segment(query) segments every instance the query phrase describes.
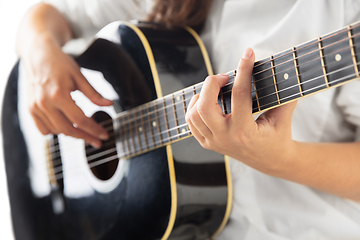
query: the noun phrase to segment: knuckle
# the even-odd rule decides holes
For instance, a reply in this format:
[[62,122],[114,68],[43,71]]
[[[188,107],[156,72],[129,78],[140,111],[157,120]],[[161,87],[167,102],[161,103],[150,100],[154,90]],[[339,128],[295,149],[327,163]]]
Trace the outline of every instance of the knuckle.
[[41,95],[37,100],[37,102],[34,102],[33,105],[34,109],[37,109],[39,107],[43,109],[46,108],[46,107],[48,103],[47,98],[46,100],[45,96]]
[[63,103],[64,99],[64,90],[59,87],[55,87],[53,88],[50,94],[51,101],[52,100],[58,103]]
[[88,126],[89,125],[88,123],[88,119],[84,116],[79,117],[75,118],[74,123],[78,128],[83,128]]
[[210,75],[212,76],[207,76],[205,80],[206,81],[210,83],[210,84],[216,81],[216,76],[214,75]]
[[70,136],[71,134],[71,132],[70,127],[63,127],[62,129],[58,129],[57,132],[61,133],[67,136]]
[[36,101],[32,101],[28,104],[28,108],[31,114],[32,114],[36,113],[39,109],[37,108],[39,108],[37,103]]
[[44,128],[38,130],[42,133],[40,134],[46,135],[52,133],[47,129],[42,129]]
[[238,133],[235,140],[233,141],[236,141],[239,146],[246,146],[251,144],[251,140],[250,136],[249,136],[245,133],[243,132],[239,134]]
[[192,113],[188,112],[187,112],[185,116],[185,120],[188,124],[191,120],[191,118],[190,114]]
[[198,142],[200,143],[200,144],[203,148],[208,149],[207,146],[206,140],[202,140]]
[[207,114],[208,112],[208,107],[207,103],[203,101],[199,101],[197,105],[197,112],[201,115]]

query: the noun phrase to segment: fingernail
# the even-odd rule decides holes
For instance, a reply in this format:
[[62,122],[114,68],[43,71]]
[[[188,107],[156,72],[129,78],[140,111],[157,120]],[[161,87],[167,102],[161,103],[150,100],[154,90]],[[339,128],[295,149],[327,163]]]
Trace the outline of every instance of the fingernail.
[[225,73],[220,73],[216,75],[224,77],[229,77],[229,75]]
[[245,60],[248,59],[250,59],[253,54],[253,50],[251,48],[247,48],[243,54],[242,58]]
[[90,143],[93,148],[99,149],[101,147],[101,143],[95,142],[91,142],[93,143]]
[[109,137],[107,133],[103,133],[99,135],[99,138],[102,140],[107,140]]
[[112,104],[112,101],[108,99],[104,98],[102,98],[102,102],[108,104]]

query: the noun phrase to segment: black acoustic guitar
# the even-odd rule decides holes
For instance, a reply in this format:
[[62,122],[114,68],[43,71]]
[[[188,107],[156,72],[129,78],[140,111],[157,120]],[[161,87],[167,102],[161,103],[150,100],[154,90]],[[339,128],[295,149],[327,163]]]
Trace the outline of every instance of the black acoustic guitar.
[[[185,122],[186,108],[192,96],[200,92],[203,83],[196,83],[212,72],[204,46],[194,31],[188,28],[166,31],[160,27],[147,24],[133,25],[126,23],[113,23],[104,29],[97,40],[81,55],[76,58],[84,74],[95,88],[106,97],[112,96],[115,103],[113,107],[101,108],[90,105],[82,95],[74,93],[75,102],[87,113],[108,129],[112,138],[105,142],[100,150],[91,148],[82,141],[61,135],[43,137],[37,131],[26,109],[26,86],[21,75],[21,64],[16,66],[10,77],[6,91],[3,112],[4,152],[14,228],[16,239],[208,239],[217,234],[226,224],[230,210],[232,194],[227,158],[218,154],[201,149],[192,136]],[[355,24],[256,62],[253,71],[253,114],[258,113],[315,93],[359,78],[359,59],[357,55],[360,45],[360,24]],[[225,115],[231,112],[231,90],[236,70],[230,73],[229,83],[221,89],[218,101]]]
[[[80,107],[108,130],[111,136],[108,141],[104,141],[101,149],[95,149],[80,140],[61,135],[55,136],[42,136],[36,128],[26,108],[27,95],[26,84],[20,60],[11,74],[6,90],[3,109],[3,133],[6,169],[13,225],[16,239],[62,239],[86,240],[99,239],[207,239],[219,232],[227,222],[231,205],[231,182],[226,158],[222,155],[203,149],[192,136],[185,122],[185,112],[191,96],[200,92],[201,87],[191,87],[213,73],[207,53],[198,35],[190,28],[167,30],[155,25],[145,24],[135,25],[117,22],[106,27],[84,53],[75,58],[88,80],[102,95],[114,100],[114,106],[104,108],[93,105],[79,93],[73,93],[73,98]],[[190,86],[191,91],[180,90]]]

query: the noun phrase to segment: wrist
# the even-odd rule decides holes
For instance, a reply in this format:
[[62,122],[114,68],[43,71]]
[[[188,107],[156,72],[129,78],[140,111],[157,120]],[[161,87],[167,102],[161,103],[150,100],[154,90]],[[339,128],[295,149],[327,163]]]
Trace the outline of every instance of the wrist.
[[279,150],[278,149],[279,153],[275,155],[275,158],[270,161],[271,165],[267,166],[267,168],[264,172],[269,175],[277,177],[286,178],[291,175],[298,171],[299,167],[299,161],[298,156],[300,156],[301,148],[300,143],[292,140],[289,142]]

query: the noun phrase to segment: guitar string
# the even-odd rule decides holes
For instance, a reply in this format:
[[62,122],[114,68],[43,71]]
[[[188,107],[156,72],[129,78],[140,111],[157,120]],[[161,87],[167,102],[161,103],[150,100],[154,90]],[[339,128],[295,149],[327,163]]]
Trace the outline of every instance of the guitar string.
[[[141,115],[141,111],[136,111],[136,108],[131,110],[133,110],[133,116],[137,116],[132,118],[127,121],[122,122],[123,125],[127,124],[134,123],[142,118],[148,117],[149,119],[147,122],[146,120],[140,125],[145,125],[150,123],[154,121],[151,116],[157,113],[161,113],[154,117],[158,119],[161,118],[165,118],[170,114],[174,113],[178,114],[178,110],[179,111],[183,110],[185,116],[185,108],[183,108],[183,105],[189,105],[185,98],[182,101],[174,103],[175,104],[168,105],[162,108],[158,108],[155,110],[150,112],[146,115]],[[302,85],[307,83],[318,79],[323,77],[340,71],[346,68],[353,67],[353,64],[338,70],[317,77],[301,83],[293,85],[284,89],[279,90],[264,96],[258,98],[259,100],[282,92]],[[105,122],[100,123],[104,126],[106,122],[106,124],[112,123],[113,120],[122,119],[120,118],[115,118]],[[286,80],[288,81],[291,79],[296,78],[301,76],[301,74],[297,75]],[[176,118],[174,117],[173,121],[177,121],[183,118]],[[223,95],[232,91],[231,90],[222,93]],[[272,87],[275,85],[273,84],[266,87]],[[262,108],[267,105],[263,105],[259,107]],[[179,104],[181,105],[180,109],[177,105]],[[127,115],[131,115],[130,110]],[[161,128],[166,125],[160,125]],[[327,68],[330,64],[325,65]],[[174,106],[177,108],[173,111]],[[280,80],[277,84],[281,84]],[[185,94],[183,92],[182,96],[183,94],[183,99]],[[170,112],[167,108],[171,108]],[[165,124],[168,123],[165,119]],[[233,84],[232,81],[229,85]],[[157,106],[160,103],[156,103]],[[253,110],[257,110],[254,107]],[[155,122],[159,122],[156,119]],[[310,73],[311,71],[306,72]],[[333,62],[332,64],[337,62]],[[133,130],[134,128],[130,129]],[[317,70],[319,69],[314,69]],[[165,113],[166,110],[166,115]]]
[[[128,155],[133,153],[132,152],[132,151],[138,152],[143,151],[154,148],[155,147],[162,144],[163,143],[165,143],[181,138],[182,135],[184,135],[184,131],[183,131],[178,134],[177,134],[161,138],[162,140],[161,142],[159,141],[152,142],[152,144],[146,144],[151,146],[144,149],[143,148],[145,141],[145,137],[141,137],[139,140],[139,137],[133,138],[127,138],[126,137],[125,142],[121,142],[121,144],[126,145],[132,145],[128,143],[126,143],[129,139],[132,141],[136,141],[136,140],[140,141],[138,146],[133,151],[133,146],[130,150],[127,146],[127,151],[125,151],[125,155],[121,157],[124,157]],[[154,135],[155,138],[159,137],[159,140],[160,136],[169,132],[177,130],[187,126],[187,124],[186,123],[171,128],[155,134]],[[55,151],[51,153],[53,158],[54,159],[60,157],[60,151]],[[92,157],[92,155],[88,155],[89,154],[98,150],[99,149],[90,149],[93,151],[86,150],[86,155],[87,153],[88,157]],[[102,147],[106,147],[112,144],[113,144],[112,140],[108,141],[106,141],[105,145]],[[63,148],[67,148],[70,146],[66,144],[61,144]],[[53,164],[57,165],[57,161],[62,161],[60,160],[53,160]],[[115,133],[110,135],[110,138],[116,136],[116,133],[114,132]],[[58,145],[56,146],[57,150],[61,150],[60,149]],[[110,130],[113,128],[111,127],[106,130]],[[135,129],[128,129],[130,131]],[[71,147],[76,148],[75,146],[71,146]],[[108,154],[109,153],[104,153],[104,155]],[[144,138],[144,141],[140,140]],[[153,135],[152,132],[151,135]],[[141,150],[136,150],[139,149]]]
[[[104,162],[104,159],[96,160],[96,157],[91,157],[90,161],[87,156],[87,160],[88,164],[91,167],[97,166],[104,163],[117,159],[122,158],[133,155],[137,155],[140,151],[133,153],[127,153],[120,156],[117,153],[116,147],[111,149],[105,150],[106,154],[97,153],[97,157],[102,156],[100,157],[113,153],[116,155],[105,158],[106,159],[111,159]],[[63,164],[61,163],[60,165],[54,166],[53,164],[53,169],[55,174],[57,174],[63,171],[64,171]],[[187,135],[191,134],[190,129],[185,132],[178,135],[182,135],[186,134]],[[69,171],[66,169],[72,169],[69,167],[73,167],[76,166],[76,163],[72,165],[74,166],[68,165],[68,167],[64,170]],[[71,155],[76,158],[83,156],[80,152],[77,157],[77,155]],[[116,144],[116,140],[115,142],[114,140],[112,144]],[[159,147],[159,145],[157,146],[154,145],[154,148]],[[51,167],[49,162],[47,167]],[[173,137],[169,137],[167,140],[172,141],[169,139]],[[78,146],[78,147],[82,147],[83,146]],[[184,126],[187,124],[183,124]],[[77,143],[81,145],[83,144]],[[97,162],[101,162],[100,164]],[[178,136],[173,136],[176,137]],[[145,151],[147,150],[142,150]],[[94,161],[92,160],[95,159]]]
[[[310,93],[313,91],[317,91],[320,87],[320,91],[321,89],[325,89],[324,90],[329,88],[326,82],[321,85],[319,85],[310,89],[301,92],[305,93],[309,92]],[[332,81],[331,84],[336,84],[334,83],[340,82],[344,80],[349,80],[346,78],[353,77],[357,77],[357,73],[352,73],[352,74],[342,77],[339,79]],[[279,99],[281,101],[293,98],[294,97],[299,95],[301,93],[297,93],[286,97]],[[274,101],[272,102],[264,105],[268,105],[272,104],[277,103],[277,101]],[[332,87],[331,85],[330,87]],[[326,88],[323,88],[324,87]]]
[[[118,155],[114,154],[116,155],[110,157],[92,162],[88,164],[89,168],[92,168],[97,166],[117,159],[120,160],[118,156]],[[65,169],[62,167],[63,165],[57,167],[57,170],[62,170],[54,174],[55,178],[58,180],[62,178],[63,176],[62,172],[65,170],[68,171],[70,170]],[[350,76],[358,76],[356,75],[358,74],[354,73],[350,75],[333,81],[333,83],[336,83],[341,81]],[[314,88],[306,90],[305,92],[313,91],[313,90],[326,86],[326,83],[323,84],[318,86]],[[283,99],[285,99],[293,97],[294,96],[290,96],[285,98]],[[183,134],[192,133],[189,131],[185,132],[187,133],[183,133]],[[60,177],[55,177],[59,175],[57,174],[61,174]],[[129,156],[124,155],[125,158],[125,156],[127,157],[132,155],[127,155]],[[132,154],[135,155],[136,155],[136,153]],[[116,149],[114,152],[116,153]],[[54,171],[55,173],[55,170]]]
[[[267,95],[262,96],[258,98],[260,100],[264,98],[276,95],[278,93],[279,93],[283,92],[292,88],[296,88],[296,86],[299,91],[298,95],[305,92],[303,91],[300,92],[299,87],[300,86],[309,82],[310,81],[305,81],[301,83],[294,84],[290,86],[274,92]],[[328,75],[337,73],[341,71],[349,69],[354,67],[354,65],[352,64],[333,71],[328,73],[327,74],[318,76],[310,80],[313,81],[314,81],[318,79],[323,78]],[[296,79],[302,75],[300,74],[297,75],[292,77],[288,77],[287,81],[291,79]],[[223,94],[229,93],[232,91],[230,90],[226,92],[223,92]],[[324,65],[324,67],[327,67],[333,64],[326,64],[328,65]],[[275,85],[275,84],[271,86],[268,87],[274,87]],[[263,105],[259,107],[263,107],[267,105]],[[253,108],[253,110],[256,110],[258,108]],[[357,62],[357,64],[358,66],[360,62]],[[312,72],[310,71],[306,72],[308,73]],[[330,85],[333,82],[329,82]]]
[[[139,146],[140,150],[141,151],[137,151],[137,148],[133,149],[136,152],[132,153],[131,150],[131,149],[129,149],[130,153],[129,152],[123,153],[123,155],[119,158],[123,157],[132,156],[130,155],[135,155],[140,152],[150,150],[148,149],[141,150],[141,146]],[[339,79],[332,81],[334,84],[338,82],[342,81],[350,76],[350,77],[358,75],[355,73],[351,74],[351,75],[343,77]],[[317,89],[322,87],[326,86],[326,83],[323,83],[323,84],[307,90],[303,92],[305,92],[306,93]],[[182,132],[182,133],[175,136],[170,137],[166,140],[163,141],[165,141],[169,140],[170,142],[172,137],[175,137],[187,134],[191,131],[185,131],[187,132]],[[281,99],[282,100],[290,99],[299,94],[295,94]],[[103,164],[104,159],[100,159],[102,160],[96,160],[90,163],[90,164],[94,164],[99,161],[101,161]],[[156,142],[154,145],[154,148],[163,145],[161,144],[159,145],[158,146]],[[98,153],[97,157],[98,156],[104,156],[105,154]],[[181,126],[178,127],[187,126],[187,124],[186,123]],[[108,149],[106,152],[106,155],[110,153]],[[92,157],[91,159],[87,161],[89,162],[92,161]],[[114,148],[114,153],[116,152],[116,148]],[[114,139],[114,143],[116,146],[116,142]],[[116,155],[114,157],[118,157],[120,156]],[[60,168],[62,166],[61,164]]]

